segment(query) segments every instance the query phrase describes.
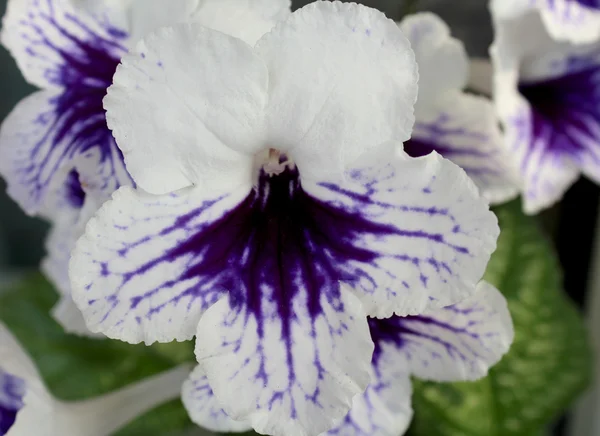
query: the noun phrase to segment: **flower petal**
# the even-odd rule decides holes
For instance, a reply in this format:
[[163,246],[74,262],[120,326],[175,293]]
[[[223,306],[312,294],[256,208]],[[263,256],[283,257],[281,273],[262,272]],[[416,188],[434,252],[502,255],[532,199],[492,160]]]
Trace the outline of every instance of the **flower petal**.
[[183,385],[182,394],[182,400],[193,422],[200,426],[215,432],[225,433],[250,431],[252,428],[249,424],[231,419],[224,411],[214,395],[207,378],[201,366],[197,366]]
[[196,356],[223,408],[232,418],[249,422],[257,432],[279,436],[315,436],[329,429],[348,413],[353,396],[364,391],[369,382],[369,371],[372,347],[364,312],[359,301],[345,288],[337,297],[323,293],[319,301],[309,301],[308,292],[296,294],[289,303],[288,313],[274,301],[264,297],[256,308],[224,298],[207,310],[197,326]]
[[404,149],[410,156],[417,157],[427,155],[432,151],[436,151],[462,168],[476,184],[484,198],[493,204],[508,201],[518,194],[516,169],[511,167],[511,158],[506,151],[504,142],[492,102],[486,99],[457,91],[449,91],[439,96],[427,109],[419,113],[411,139],[404,144]]
[[114,85],[109,88],[105,103],[108,123],[124,154],[128,170],[137,184],[146,191],[157,194],[167,193],[193,184],[208,184],[211,189],[221,189],[249,179],[252,166],[252,154],[262,147],[263,132],[262,125],[268,80],[266,68],[246,44],[239,40],[195,24],[186,24],[161,29],[149,35],[137,45],[133,52],[125,56],[114,77]]
[[[106,126],[101,107],[97,114],[84,114],[85,110],[78,104],[73,104],[68,94],[52,91],[39,91],[21,101],[5,120],[0,129],[0,172],[7,182],[9,195],[27,212],[31,214],[42,212],[52,200],[48,196],[55,196],[57,191],[63,192],[70,172],[77,162],[93,155],[98,163],[93,168],[94,175],[90,180],[99,178],[94,174],[99,170],[104,170],[102,182],[97,184],[106,191],[115,187],[119,183],[112,168],[120,168],[119,175],[124,172],[119,152]],[[127,175],[120,178],[129,180]]]
[[42,88],[64,87],[76,82],[81,76],[91,76],[86,78],[89,82],[94,81],[96,75],[102,75],[108,63],[112,69],[111,76],[120,57],[126,50],[125,45],[127,38],[126,32],[83,11],[70,0],[9,0],[7,8],[7,12],[3,20],[2,32],[0,36],[3,45],[11,52],[25,77],[30,83]]
[[590,43],[600,40],[600,3],[596,0],[537,0],[541,13],[543,19],[549,32],[555,39],[566,40],[576,43]]
[[600,87],[597,79],[600,75],[600,53],[597,47],[554,42],[546,32],[538,14],[530,13],[518,19],[497,22],[497,36],[491,52],[496,71],[494,83],[497,110],[504,125],[507,147],[519,169],[524,186],[524,207],[526,212],[534,213],[558,201],[582,171],[594,180],[600,181],[600,105]]
[[441,307],[456,303],[473,293],[484,272],[499,232],[496,218],[471,181],[459,167],[435,153],[419,158],[411,158],[395,144],[387,142],[355,161],[342,184],[339,180],[304,181],[303,188],[310,195],[338,211],[336,225],[330,232],[339,232],[344,238],[330,250],[344,246],[351,240],[341,230],[347,228],[353,239],[352,243],[353,251],[331,252],[341,258],[339,276],[354,287],[369,316],[388,317],[395,313],[399,315],[418,314],[428,308]]
[[467,54],[462,42],[455,38],[451,37],[450,30],[446,23],[435,14],[427,12],[407,16],[398,25],[410,42],[411,46],[415,53],[416,61],[419,67],[419,93],[417,105],[419,109],[436,100],[440,93],[449,90],[461,90],[467,86],[469,67]]
[[378,366],[381,359],[398,367],[406,368],[413,375],[426,380],[443,381],[475,380],[486,376],[489,368],[497,363],[508,350],[514,338],[513,324],[504,297],[491,285],[485,282],[481,282],[476,293],[460,303],[422,315],[409,317],[393,317],[388,319],[370,320],[371,334],[376,344],[373,361]]
[[263,37],[256,45],[256,51],[265,61],[269,70],[269,102],[267,112],[268,142],[273,147],[287,152],[298,166],[303,178],[317,177],[333,173],[340,176],[347,165],[368,149],[388,140],[407,140],[414,122],[413,107],[416,99],[418,75],[413,53],[407,40],[394,22],[386,18],[383,13],[357,4],[318,1],[301,8]]
[[369,386],[363,394],[354,397],[351,411],[336,428],[326,433],[326,436],[397,436],[405,433],[411,421],[413,413],[411,405],[412,388],[410,378],[406,372],[402,373],[401,368],[391,366],[387,368],[375,368],[375,373]]
[[4,372],[0,367],[0,434],[6,435],[15,422],[18,413],[22,408],[24,404],[23,400],[26,390],[26,384],[22,379],[11,374]]
[[[249,193],[250,185],[227,194],[212,192],[207,195],[197,188],[189,188],[167,196],[154,196],[126,187],[119,189],[88,223],[85,234],[77,243],[72,255],[69,272],[74,300],[83,313],[89,330],[132,343],[191,339],[195,333],[198,320],[202,312],[219,298],[226,289],[218,286],[218,272],[211,263],[226,252],[227,247],[219,245],[219,237],[214,228]],[[217,242],[213,252],[206,252],[211,238],[216,238]]]

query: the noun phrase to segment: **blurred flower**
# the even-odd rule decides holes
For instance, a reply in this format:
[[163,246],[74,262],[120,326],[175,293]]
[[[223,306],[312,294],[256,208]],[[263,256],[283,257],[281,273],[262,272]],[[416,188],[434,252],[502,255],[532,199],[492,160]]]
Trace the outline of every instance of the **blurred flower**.
[[54,228],[47,244],[48,256],[42,267],[63,297],[53,312],[67,331],[87,334],[79,312],[71,302],[67,274],[68,260],[75,241],[81,234],[88,218],[118,187],[133,183],[124,166],[123,157],[107,126],[102,102],[121,57],[147,32],[160,26],[185,21],[192,21],[235,35],[252,44],[273,26],[275,19],[284,17],[289,10],[290,0],[179,0],[174,3],[169,0],[86,1],[80,0],[10,0],[3,23],[1,38],[4,45],[12,53],[28,82],[43,89],[24,99],[7,118],[0,129],[0,172],[7,181],[9,194],[30,214],[40,213],[52,219]]
[[[489,368],[498,362],[509,349],[514,335],[511,318],[504,297],[490,284],[481,281],[476,294],[456,305],[435,310],[425,315],[401,317],[396,316],[386,319],[369,319],[371,337],[376,345],[373,356],[371,382],[364,394],[354,397],[351,411],[338,427],[324,434],[330,436],[397,436],[403,434],[409,426],[412,415],[411,402],[411,375],[420,379],[438,381],[454,381],[475,380],[486,376]],[[248,424],[232,420],[221,408],[220,403],[213,393],[202,367],[198,366],[183,387],[182,399],[193,421],[201,426],[217,432],[233,432],[251,430]]]
[[531,11],[513,19],[507,20],[495,15],[496,38],[491,50],[494,67],[494,95],[499,115],[504,125],[506,146],[521,175],[523,188],[524,208],[527,213],[533,214],[557,202],[582,173],[596,182],[600,182],[600,42],[592,45],[577,45],[554,41],[547,32],[537,11]]
[[544,25],[550,36],[555,39],[575,43],[590,43],[600,40],[600,0],[490,0],[494,15],[500,19],[514,19],[533,11],[539,11]]
[[515,172],[505,151],[498,121],[492,102],[485,98],[472,95],[463,91],[468,82],[469,70],[468,57],[461,42],[451,37],[449,27],[438,17],[430,12],[407,16],[399,25],[411,43],[419,69],[419,95],[415,110],[416,122],[411,139],[404,144],[405,152],[414,157],[423,156],[435,151],[462,167],[476,184],[485,198],[493,204],[505,202],[518,194]]
[[417,86],[416,63],[408,42],[394,22],[372,8],[337,2],[316,2],[292,14],[252,47],[240,40],[191,23],[150,33],[123,61],[105,100],[108,123],[127,158],[128,168],[139,189],[124,186],[91,219],[71,258],[70,271],[74,297],[90,329],[131,343],[197,339],[197,357],[212,388],[230,417],[248,422],[260,433],[291,436],[316,435],[328,430],[348,413],[353,396],[364,391],[369,382],[372,347],[366,316],[408,315],[453,304],[474,293],[499,234],[496,219],[470,179],[455,165],[435,154],[413,160],[397,144],[410,137]]
[[81,401],[65,402],[55,399],[46,389],[34,364],[5,326],[0,323],[0,435],[13,436],[63,436],[67,435],[88,436],[105,436],[111,434],[145,412],[180,395],[180,387],[190,372],[190,367],[186,365],[167,371],[112,393]]

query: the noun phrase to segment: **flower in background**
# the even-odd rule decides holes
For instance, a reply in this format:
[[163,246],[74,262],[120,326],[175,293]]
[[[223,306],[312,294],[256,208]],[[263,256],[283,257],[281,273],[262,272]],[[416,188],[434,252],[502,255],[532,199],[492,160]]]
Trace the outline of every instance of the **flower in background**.
[[449,27],[438,17],[430,12],[407,16],[399,25],[411,43],[419,69],[419,95],[415,110],[416,121],[411,138],[404,146],[405,151],[412,157],[425,156],[434,150],[464,169],[478,187],[485,198],[492,203],[502,203],[515,197],[518,192],[515,173],[504,150],[499,124],[492,102],[486,98],[471,95],[463,91],[469,79],[469,61],[463,45],[459,40],[451,37]]
[[[489,368],[498,362],[508,350],[513,340],[514,333],[511,319],[504,297],[490,284],[481,282],[476,293],[469,298],[455,305],[435,310],[425,315],[400,317],[395,315],[387,319],[369,319],[370,334],[376,346],[373,354],[371,382],[364,394],[354,397],[351,411],[338,427],[324,434],[328,436],[396,436],[404,434],[412,418],[410,377],[441,382],[475,380],[486,376]],[[202,368],[198,366],[183,387],[182,399],[193,421],[201,426],[217,432],[240,432],[252,429],[247,423],[232,420],[223,410],[214,395]]]
[[495,14],[499,19],[515,19],[534,10],[539,12],[545,28],[553,39],[575,43],[590,43],[600,40],[600,0],[490,0]]
[[111,434],[147,411],[179,396],[181,385],[189,374],[191,368],[184,365],[149,378],[117,391],[94,398],[81,401],[63,402],[56,399],[48,392],[34,364],[5,326],[0,322],[0,435],[13,436],[30,436],[34,435],[53,436],[75,435],[80,436],[105,436]]
[[521,175],[525,211],[530,214],[536,213],[558,201],[570,186],[583,174],[595,182],[600,182],[600,44],[580,45],[557,42],[551,38],[543,24],[539,13],[534,10],[510,20],[503,19],[494,13],[495,9],[492,5],[496,30],[496,36],[491,52],[494,69],[494,96],[498,112],[505,129],[505,144]]
[[409,43],[395,23],[376,10],[354,4],[319,1],[297,11],[259,40],[254,49],[240,40],[192,23],[161,29],[145,37],[123,60],[105,100],[108,122],[123,152],[137,188],[121,187],[90,221],[74,251],[70,266],[73,295],[90,329],[131,343],[196,339],[198,361],[215,395],[231,418],[245,421],[261,433],[290,436],[319,434],[329,430],[348,413],[353,397],[369,385],[373,346],[366,316],[412,315],[456,303],[474,293],[499,235],[496,219],[464,171],[435,153],[413,160],[399,144],[410,137],[417,89],[417,67]]
[[40,213],[52,219],[53,229],[47,244],[48,255],[42,268],[63,296],[53,314],[67,331],[89,335],[78,310],[71,302],[68,280],[68,260],[75,241],[81,235],[87,220],[116,188],[133,183],[124,166],[123,157],[107,126],[102,102],[120,59],[145,33],[160,26],[185,21],[193,21],[237,36],[252,44],[278,20],[289,13],[290,0],[179,0],[174,3],[169,0],[90,1],[58,0],[10,0],[3,23],[2,44],[12,52],[27,81],[43,89],[21,101],[0,128],[0,173],[7,180],[9,194],[30,214]]

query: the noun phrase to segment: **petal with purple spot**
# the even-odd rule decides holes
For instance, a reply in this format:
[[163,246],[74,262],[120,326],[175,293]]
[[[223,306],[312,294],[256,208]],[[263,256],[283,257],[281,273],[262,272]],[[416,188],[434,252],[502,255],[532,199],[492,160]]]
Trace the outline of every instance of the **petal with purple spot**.
[[199,322],[196,343],[196,355],[219,402],[232,419],[248,421],[257,432],[279,436],[317,435],[330,429],[347,414],[351,406],[353,396],[364,391],[370,380],[370,363],[373,343],[370,339],[365,314],[359,301],[348,289],[325,288],[319,295],[311,295],[310,283],[300,284],[295,294],[286,295],[290,300],[282,304],[281,299],[291,289],[289,280],[293,280],[297,273],[292,270],[284,277],[273,277],[262,289],[264,294],[249,301],[240,301],[231,294],[208,309]]
[[5,435],[13,425],[15,422],[17,414],[24,405],[23,400],[26,388],[25,381],[20,378],[5,372],[0,368],[0,435]]
[[376,345],[373,360],[374,366],[389,365],[405,368],[410,374],[426,380],[443,381],[476,380],[487,375],[488,369],[499,361],[508,350],[513,340],[514,334],[512,322],[505,299],[499,291],[486,282],[481,282],[476,293],[463,302],[418,316],[400,317],[395,316],[387,319],[370,319],[371,334]]
[[483,196],[492,204],[505,202],[517,195],[518,175],[512,165],[504,144],[493,105],[489,100],[456,91],[451,91],[440,96],[418,115],[411,139],[404,144],[404,150],[412,157],[423,156],[435,151],[464,169],[477,186]]
[[225,433],[249,431],[253,429],[249,424],[239,421],[235,421],[228,416],[216,398],[205,374],[201,367],[197,366],[184,384],[182,390],[182,400],[192,421],[202,427],[215,432]]

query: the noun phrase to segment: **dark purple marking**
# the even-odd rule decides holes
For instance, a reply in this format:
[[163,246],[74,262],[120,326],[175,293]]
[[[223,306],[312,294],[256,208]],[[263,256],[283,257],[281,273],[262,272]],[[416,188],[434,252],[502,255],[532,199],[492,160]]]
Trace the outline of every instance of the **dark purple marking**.
[[76,208],[82,208],[85,198],[85,193],[83,189],[80,181],[79,174],[76,170],[72,170],[67,177],[65,184],[67,190],[66,195],[67,200],[70,205]]
[[15,422],[17,414],[23,406],[23,399],[25,392],[25,383],[22,379],[4,372],[0,368],[0,435],[5,435]]
[[[50,6],[50,15],[40,11],[30,12],[28,17],[21,24],[32,32],[28,52],[33,57],[47,56],[38,52],[40,48],[54,52],[60,60],[57,64],[48,65],[45,75],[48,81],[63,89],[62,93],[49,102],[52,110],[41,114],[35,122],[46,132],[31,151],[32,164],[22,167],[25,183],[32,185],[32,195],[40,200],[53,174],[78,155],[84,155],[92,150],[99,150],[101,165],[110,164],[115,175],[115,165],[122,165],[122,156],[107,126],[102,102],[121,57],[126,51],[122,43],[129,35],[103,22],[104,35],[98,34],[77,17],[61,11],[53,5],[53,0],[39,0],[36,5],[44,2]],[[50,37],[54,32],[65,42],[59,44]],[[120,156],[121,162],[112,162],[114,155]]]
[[587,158],[593,158],[597,153],[585,153],[592,143],[599,148],[600,143],[597,132],[600,128],[600,68],[588,64],[585,68],[576,70],[557,78],[535,82],[520,83],[519,92],[527,99],[531,106],[531,120],[532,142],[538,140],[545,145],[547,152],[553,154],[568,154],[578,160],[583,152]]
[[[600,10],[600,1],[598,0],[570,0],[570,1],[581,4],[582,5],[589,8],[594,9]],[[551,3],[555,2],[553,1],[555,0],[550,0]]]

